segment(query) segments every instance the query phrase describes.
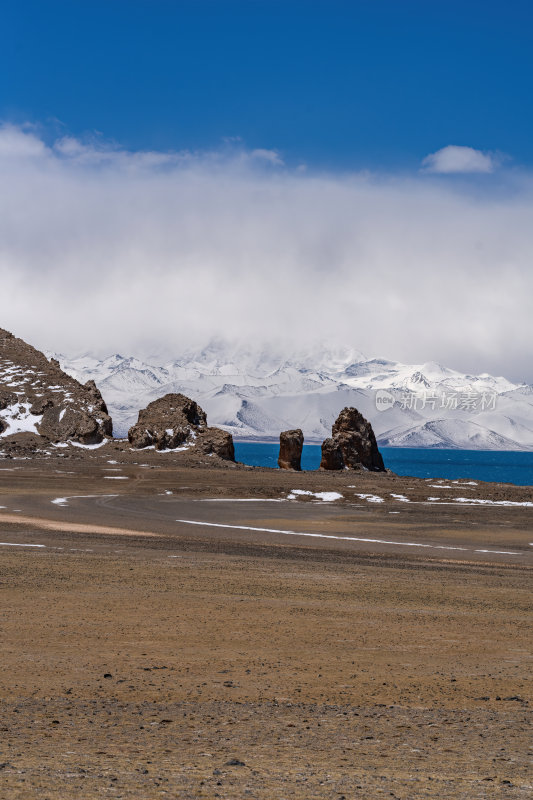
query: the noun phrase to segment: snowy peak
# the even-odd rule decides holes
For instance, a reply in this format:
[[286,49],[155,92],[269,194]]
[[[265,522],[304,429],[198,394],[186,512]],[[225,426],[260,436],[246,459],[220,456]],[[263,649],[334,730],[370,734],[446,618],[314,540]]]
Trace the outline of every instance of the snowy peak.
[[188,351],[166,362],[151,363],[115,354],[99,361],[88,355],[75,359],[58,358],[66,372],[84,381],[91,378],[97,383],[112,413],[117,435],[124,434],[135,419],[138,410],[165,393],[180,392],[200,402],[214,424],[225,428],[237,438],[278,438],[281,430],[301,427],[307,440],[320,441],[330,434],[333,421],[344,406],[355,406],[371,421],[380,444],[403,446],[456,447],[495,449],[533,449],[533,389],[487,374],[465,375],[434,362],[412,365],[376,358],[369,359],[354,348],[317,344],[292,349],[276,344],[268,347],[226,342],[220,339],[197,351]]

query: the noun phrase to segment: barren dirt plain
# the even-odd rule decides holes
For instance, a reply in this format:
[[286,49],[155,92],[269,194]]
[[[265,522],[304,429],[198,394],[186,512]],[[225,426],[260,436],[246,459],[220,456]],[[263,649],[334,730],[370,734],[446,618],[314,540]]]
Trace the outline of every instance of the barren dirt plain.
[[[1,639],[0,798],[7,800],[75,798],[258,798],[265,800],[328,798],[529,798],[533,796],[531,717],[531,600],[533,551],[533,489],[471,482],[432,481],[366,473],[293,473],[231,465],[182,453],[133,452],[115,442],[94,451],[70,447],[30,459],[0,458],[0,635]],[[326,503],[313,495],[294,495],[293,490],[340,493],[342,498]]]

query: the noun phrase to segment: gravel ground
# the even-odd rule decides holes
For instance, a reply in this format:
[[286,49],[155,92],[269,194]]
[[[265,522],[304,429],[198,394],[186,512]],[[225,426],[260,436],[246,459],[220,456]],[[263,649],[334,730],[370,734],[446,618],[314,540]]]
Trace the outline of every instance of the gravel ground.
[[[3,460],[0,466],[0,513],[1,547],[0,798],[80,798],[326,798],[528,798],[532,796],[531,749],[531,510],[527,507],[426,506],[427,482],[391,476],[293,474],[191,463],[157,454],[116,452],[28,461]],[[253,533],[232,526],[271,527],[275,524],[304,531],[394,539],[398,546]],[[278,504],[231,503],[231,498],[283,498],[293,489],[340,492],[344,498],[329,505],[309,497]],[[527,502],[532,489],[483,484],[469,488],[473,497]],[[517,550],[518,556],[417,549],[401,545],[404,541]],[[228,528],[177,526],[175,511],[194,513],[202,521],[224,520]],[[78,498],[61,507],[50,502],[59,496],[118,494],[118,499]],[[356,498],[357,493],[383,496],[381,505]],[[110,468],[128,480],[107,480]],[[404,493],[410,504],[393,497]]]

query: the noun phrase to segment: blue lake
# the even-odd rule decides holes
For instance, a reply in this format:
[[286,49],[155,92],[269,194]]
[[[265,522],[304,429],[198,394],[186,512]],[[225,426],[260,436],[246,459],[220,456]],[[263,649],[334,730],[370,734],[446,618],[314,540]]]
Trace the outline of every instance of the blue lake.
[[[387,468],[400,475],[425,478],[470,479],[533,486],[533,452],[511,451],[491,451],[413,448],[400,448],[382,447],[381,451]],[[235,441],[236,459],[246,464],[276,468],[279,449],[278,443],[243,442]],[[304,444],[302,458],[302,470],[316,470],[319,466],[321,454],[320,445]]]

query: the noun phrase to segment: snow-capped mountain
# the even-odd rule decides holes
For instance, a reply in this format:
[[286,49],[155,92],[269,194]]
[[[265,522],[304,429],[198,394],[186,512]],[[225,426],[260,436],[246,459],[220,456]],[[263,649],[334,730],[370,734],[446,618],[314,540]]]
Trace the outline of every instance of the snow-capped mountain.
[[236,439],[277,439],[281,430],[301,426],[307,441],[321,441],[330,434],[333,421],[344,406],[356,406],[371,422],[381,445],[421,447],[453,447],[475,449],[533,449],[533,386],[512,384],[504,378],[487,375],[466,375],[432,362],[420,365],[407,365],[383,359],[369,359],[354,349],[323,346],[284,352],[279,348],[242,347],[218,341],[197,352],[192,351],[164,364],[147,363],[136,358],[113,355],[100,360],[90,356],[71,358],[57,355],[63,369],[82,382],[93,379],[101,391],[113,418],[115,435],[124,435],[136,420],[138,410],[167,392],[181,392],[197,400],[207,413],[210,423],[230,431]]

